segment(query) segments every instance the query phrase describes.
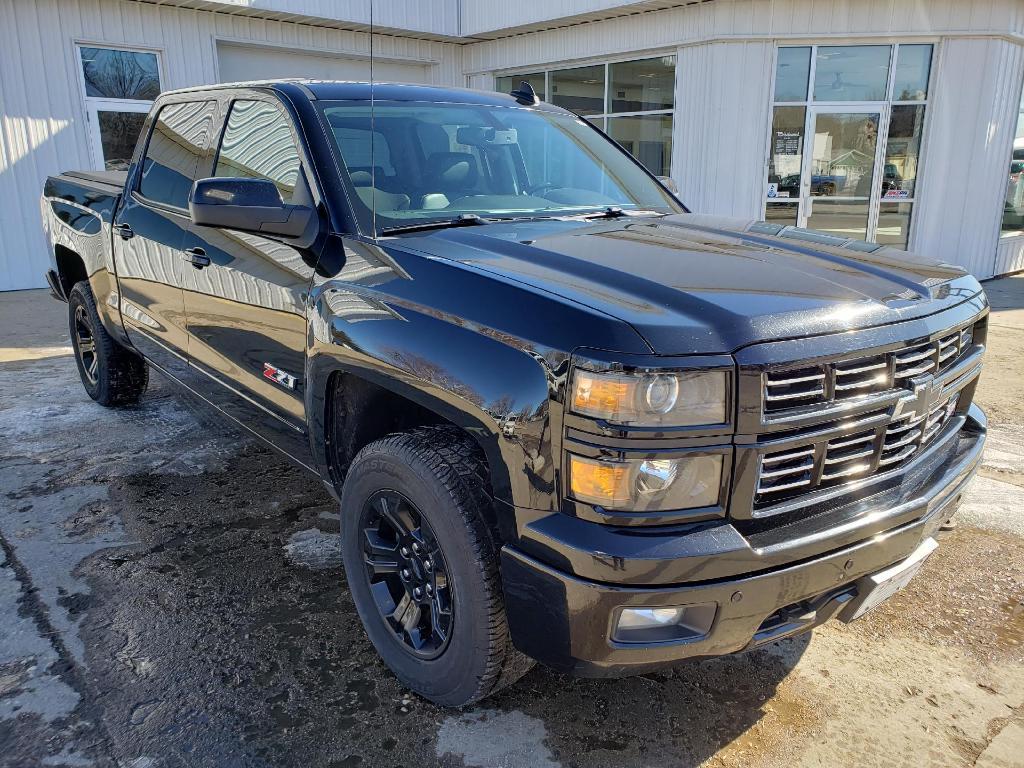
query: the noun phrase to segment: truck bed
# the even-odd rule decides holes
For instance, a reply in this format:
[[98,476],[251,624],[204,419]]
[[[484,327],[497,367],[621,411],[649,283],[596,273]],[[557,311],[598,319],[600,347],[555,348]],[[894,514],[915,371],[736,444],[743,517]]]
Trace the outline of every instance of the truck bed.
[[60,175],[62,176],[78,180],[83,180],[104,187],[105,192],[112,191],[117,195],[123,190],[127,177],[127,171],[67,171]]

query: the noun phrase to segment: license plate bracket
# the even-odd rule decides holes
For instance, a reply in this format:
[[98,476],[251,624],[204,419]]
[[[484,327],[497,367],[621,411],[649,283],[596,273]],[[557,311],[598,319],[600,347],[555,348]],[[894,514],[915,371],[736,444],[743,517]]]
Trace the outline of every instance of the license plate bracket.
[[856,598],[844,608],[838,617],[844,622],[848,623],[860,618],[889,599],[908,584],[916,575],[927,558],[934,552],[938,545],[934,538],[927,538],[905,559],[879,572],[862,577],[856,583],[858,594]]

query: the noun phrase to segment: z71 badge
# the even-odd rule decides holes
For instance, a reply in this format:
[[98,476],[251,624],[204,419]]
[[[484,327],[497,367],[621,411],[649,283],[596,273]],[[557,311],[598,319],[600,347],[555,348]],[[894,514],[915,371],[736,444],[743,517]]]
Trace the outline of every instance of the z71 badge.
[[296,377],[268,363],[264,363],[263,376],[268,379],[282,386],[291,390],[295,389],[297,381]]

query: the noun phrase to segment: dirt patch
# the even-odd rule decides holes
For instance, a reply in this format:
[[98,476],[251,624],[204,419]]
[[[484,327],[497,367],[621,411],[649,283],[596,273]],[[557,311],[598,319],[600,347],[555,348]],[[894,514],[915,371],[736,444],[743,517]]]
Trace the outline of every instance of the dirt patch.
[[982,661],[1024,661],[1024,611],[1020,602],[1024,594],[1024,550],[1018,537],[970,528],[960,528],[947,538],[908,587],[850,628],[872,642],[901,633],[923,642],[957,649]]

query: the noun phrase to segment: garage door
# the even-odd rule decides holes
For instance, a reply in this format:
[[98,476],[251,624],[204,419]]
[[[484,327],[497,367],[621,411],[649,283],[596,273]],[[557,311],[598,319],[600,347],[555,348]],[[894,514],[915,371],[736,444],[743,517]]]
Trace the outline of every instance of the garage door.
[[[300,51],[276,48],[217,43],[220,78],[221,83],[293,77],[305,77],[317,79],[354,80],[370,80],[370,66],[367,60],[304,53]],[[376,61],[374,65],[374,80],[420,83],[430,82],[430,65],[400,62]]]

